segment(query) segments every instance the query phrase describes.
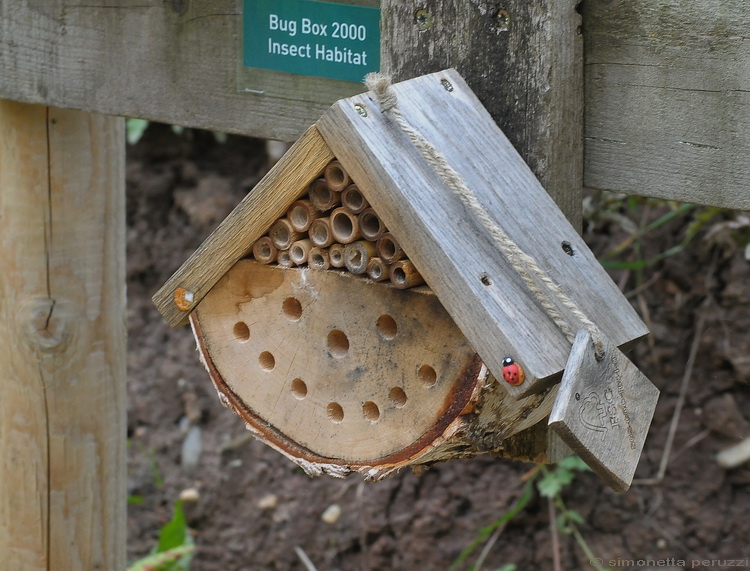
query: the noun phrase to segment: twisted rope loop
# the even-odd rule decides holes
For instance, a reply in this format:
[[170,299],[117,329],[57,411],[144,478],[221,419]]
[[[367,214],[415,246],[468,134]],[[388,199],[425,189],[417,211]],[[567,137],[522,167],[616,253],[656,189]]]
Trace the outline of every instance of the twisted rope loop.
[[365,84],[373,94],[382,112],[400,127],[420,154],[452,191],[458,196],[461,201],[478,219],[513,268],[571,344],[575,341],[575,332],[551,298],[550,294],[576,318],[580,324],[590,333],[595,346],[596,359],[601,359],[604,353],[601,333],[599,329],[543,270],[539,266],[534,258],[524,252],[501,227],[490,217],[473,192],[469,189],[461,176],[451,167],[442,153],[409,124],[400,111],[396,94],[392,88],[390,78],[378,73],[370,73],[365,78]]

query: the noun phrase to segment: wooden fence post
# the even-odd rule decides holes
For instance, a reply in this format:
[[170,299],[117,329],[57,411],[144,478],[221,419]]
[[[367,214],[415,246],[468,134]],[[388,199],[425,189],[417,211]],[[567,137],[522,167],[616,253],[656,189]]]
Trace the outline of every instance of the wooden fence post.
[[0,260],[0,365],[0,566],[9,569],[121,569],[125,567],[126,453],[126,391],[124,147],[124,121],[118,118],[0,100]]
[[[458,0],[427,0],[419,4],[394,0],[381,0],[382,20],[381,69],[398,81],[449,67],[457,69],[575,228],[580,228],[582,220],[583,148],[583,39],[581,33],[581,16],[577,10],[578,0],[508,0],[502,4],[469,2]],[[542,422],[507,440],[507,453],[513,457],[539,461],[554,460],[568,453],[569,449]],[[456,144],[461,144],[462,133],[457,129]]]
[[[450,67],[456,68],[575,227],[580,227],[583,166],[583,42],[580,34],[581,16],[576,10],[577,0],[509,0],[501,4],[447,0],[427,0],[419,4],[397,0],[381,0],[382,17],[381,68],[398,81]],[[456,132],[456,144],[460,144],[462,133]]]

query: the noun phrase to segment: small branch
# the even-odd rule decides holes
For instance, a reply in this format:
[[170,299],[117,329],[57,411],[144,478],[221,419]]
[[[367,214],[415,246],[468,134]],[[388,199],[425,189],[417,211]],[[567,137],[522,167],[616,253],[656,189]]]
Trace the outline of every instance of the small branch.
[[548,507],[549,521],[552,544],[553,566],[554,571],[562,571],[560,555],[560,546],[559,535],[557,527],[557,516],[553,498],[548,496]]

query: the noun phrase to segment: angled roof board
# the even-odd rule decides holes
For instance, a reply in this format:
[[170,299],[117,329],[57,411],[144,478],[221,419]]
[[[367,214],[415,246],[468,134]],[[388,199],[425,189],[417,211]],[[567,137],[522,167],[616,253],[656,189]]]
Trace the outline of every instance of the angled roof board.
[[[460,201],[419,154],[399,128],[387,119],[367,93],[337,102],[316,124],[332,151],[359,184],[368,199],[400,242],[407,245],[413,262],[494,375],[500,377],[503,359],[509,355],[523,362],[529,380],[519,387],[507,387],[513,396],[526,396],[557,380],[566,363],[571,345],[536,301],[492,241],[486,230],[468,213]],[[648,333],[645,325],[496,124],[455,70],[446,70],[393,85],[403,115],[413,127],[442,152],[491,215],[526,253],[531,255],[613,342],[624,349]]]

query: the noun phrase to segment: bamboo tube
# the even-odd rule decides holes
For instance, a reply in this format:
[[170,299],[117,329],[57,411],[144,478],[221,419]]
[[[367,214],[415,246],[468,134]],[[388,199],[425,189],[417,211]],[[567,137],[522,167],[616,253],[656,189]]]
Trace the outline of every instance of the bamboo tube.
[[342,191],[341,198],[341,204],[355,214],[359,214],[370,205],[356,184],[350,184]]
[[289,254],[293,263],[296,265],[302,265],[308,261],[309,253],[313,246],[312,241],[308,238],[294,241],[289,250]]
[[348,244],[344,252],[344,259],[346,268],[353,274],[365,274],[369,261],[375,254],[375,245],[371,242],[362,240]]
[[330,269],[331,265],[329,251],[323,248],[316,247],[311,248],[308,257],[308,264],[310,268],[324,270]]
[[280,250],[286,250],[290,247],[292,243],[301,238],[301,234],[293,229],[292,225],[285,217],[276,221],[270,228],[269,235],[275,246]]
[[378,239],[376,247],[378,255],[385,263],[390,264],[398,260],[405,258],[405,254],[394,237],[389,233],[385,233]]
[[334,243],[330,247],[328,251],[331,266],[335,268],[341,268],[345,266],[345,262],[344,257],[345,246],[341,244]]
[[335,241],[344,244],[348,244],[360,238],[360,234],[359,225],[357,217],[346,208],[341,207],[334,210],[330,217],[331,225],[331,232]]
[[286,267],[291,267],[295,265],[291,257],[289,250],[279,250],[277,256],[277,262],[279,266]]
[[329,210],[340,204],[340,200],[341,192],[330,189],[324,178],[313,181],[309,188],[309,197],[313,207],[320,211],[324,212]]
[[351,184],[351,179],[346,171],[338,160],[332,160],[326,167],[324,171],[324,178],[331,190],[340,192],[341,191]]
[[364,239],[375,242],[385,233],[386,229],[380,218],[372,208],[367,208],[359,214],[358,220],[361,234]]
[[399,289],[405,289],[425,283],[423,278],[419,272],[416,269],[411,261],[407,260],[401,260],[394,263],[391,267],[390,278],[393,285]]
[[309,236],[315,246],[322,248],[330,246],[334,241],[334,237],[332,232],[330,218],[326,217],[316,219],[310,227]]
[[370,279],[377,282],[387,280],[390,278],[390,268],[378,257],[372,257],[369,261],[367,267],[367,273]]
[[291,205],[287,212],[287,217],[293,229],[298,232],[303,233],[308,231],[312,223],[317,218],[322,214],[313,206],[310,200],[298,200]]
[[267,235],[257,240],[254,244],[252,249],[255,260],[263,264],[268,264],[274,262],[277,256],[278,250],[271,239]]

